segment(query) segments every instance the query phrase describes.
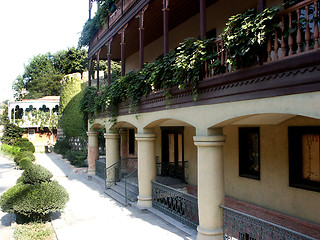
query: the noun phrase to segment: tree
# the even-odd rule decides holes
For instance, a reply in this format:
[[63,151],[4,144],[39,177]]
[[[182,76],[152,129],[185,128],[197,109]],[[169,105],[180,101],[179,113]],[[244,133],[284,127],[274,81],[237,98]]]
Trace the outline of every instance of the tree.
[[[32,98],[30,99],[38,98],[50,95],[56,96],[60,94],[60,83],[64,75],[77,72],[83,73],[87,68],[87,52],[83,49],[77,49],[73,47],[66,50],[59,51],[53,54],[49,53],[41,54],[33,57],[25,67],[24,72],[22,76],[19,75],[14,82],[12,87],[15,92],[15,97],[26,98]],[[23,90],[26,90],[28,94],[22,95]]]

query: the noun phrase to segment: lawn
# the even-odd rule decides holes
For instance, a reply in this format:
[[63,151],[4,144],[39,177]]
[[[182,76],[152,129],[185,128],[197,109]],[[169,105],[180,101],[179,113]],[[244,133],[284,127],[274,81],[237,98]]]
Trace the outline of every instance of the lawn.
[[17,224],[14,228],[14,239],[17,240],[56,240],[56,238],[54,230],[52,226],[51,222],[43,223],[44,222],[36,223],[32,222],[34,223],[22,224]]

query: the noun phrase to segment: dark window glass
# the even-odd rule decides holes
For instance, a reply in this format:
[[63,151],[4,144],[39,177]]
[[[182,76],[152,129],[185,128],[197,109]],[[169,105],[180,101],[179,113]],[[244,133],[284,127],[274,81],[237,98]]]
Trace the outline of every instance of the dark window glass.
[[255,179],[260,180],[260,131],[258,127],[250,127],[246,128],[239,128],[239,176]]
[[288,127],[289,145],[289,182],[290,186],[301,188],[309,190],[320,191],[320,126],[314,127]]
[[129,154],[135,154],[135,133],[134,129],[129,129]]

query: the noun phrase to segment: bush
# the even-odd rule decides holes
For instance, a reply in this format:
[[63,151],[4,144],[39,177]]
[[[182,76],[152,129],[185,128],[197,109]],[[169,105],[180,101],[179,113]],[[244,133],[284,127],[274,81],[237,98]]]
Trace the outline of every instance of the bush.
[[87,154],[83,151],[77,151],[69,150],[62,156],[67,159],[70,163],[71,164],[77,167],[83,167],[85,166],[85,162],[83,161],[87,158]]
[[8,145],[9,144],[2,144],[1,146],[1,150],[10,154],[14,156],[15,156],[20,153],[21,150],[20,147]]
[[23,170],[28,169],[33,165],[32,160],[30,158],[26,157],[24,158],[22,158],[19,163],[19,168]]
[[57,140],[54,147],[54,152],[56,152],[56,153],[64,155],[69,150],[71,150],[71,146],[68,139],[65,138],[61,140]]
[[69,198],[67,191],[60,185],[55,181],[51,181],[47,182],[43,182],[40,184],[33,185],[20,183],[11,188],[1,196],[0,201],[0,205],[3,211],[10,213],[20,214],[29,218],[36,220],[41,219],[51,212],[55,212],[60,210],[65,207],[65,205]]
[[24,184],[36,184],[49,181],[53,176],[53,174],[48,170],[40,165],[36,164],[35,164],[30,167],[30,168],[25,170],[22,174],[22,179]]
[[15,164],[16,163],[18,165],[21,159],[26,157],[30,158],[33,163],[36,159],[33,153],[34,152],[28,151],[23,151],[19,153],[14,157]]
[[34,153],[35,152],[35,148],[32,142],[30,142],[27,138],[23,138],[21,139],[13,145],[21,148],[21,151],[29,151]]

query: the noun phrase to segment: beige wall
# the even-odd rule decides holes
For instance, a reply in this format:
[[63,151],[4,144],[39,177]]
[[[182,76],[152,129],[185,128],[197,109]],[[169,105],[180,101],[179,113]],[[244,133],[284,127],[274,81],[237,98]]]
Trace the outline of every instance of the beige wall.
[[254,204],[279,212],[318,223],[320,223],[320,193],[291,187],[289,187],[289,168],[288,145],[288,126],[320,126],[320,120],[312,119],[304,117],[295,117],[276,125],[260,125],[260,152],[261,180],[254,180],[239,176],[239,159],[238,154],[239,150],[238,135],[238,126],[228,126],[224,128],[224,133],[227,137],[227,141],[224,147],[225,188],[227,197],[228,196]]
[[[256,6],[257,2],[256,0],[243,1],[235,0],[229,1],[219,1],[207,8],[207,31],[208,31],[216,27],[218,36],[222,32],[225,27],[225,24],[230,16],[238,13],[243,12],[248,9]],[[198,37],[200,34],[200,15],[198,14],[173,29],[169,33],[169,45],[170,49],[174,49],[178,46],[180,42],[184,41],[187,37]],[[153,62],[157,56],[163,54],[163,36],[144,47],[144,63]],[[126,67],[125,69],[126,73],[132,70],[139,70],[139,52],[137,52],[132,55],[126,58]]]

